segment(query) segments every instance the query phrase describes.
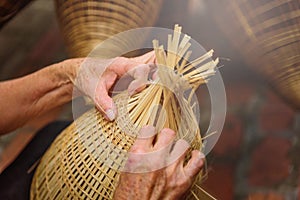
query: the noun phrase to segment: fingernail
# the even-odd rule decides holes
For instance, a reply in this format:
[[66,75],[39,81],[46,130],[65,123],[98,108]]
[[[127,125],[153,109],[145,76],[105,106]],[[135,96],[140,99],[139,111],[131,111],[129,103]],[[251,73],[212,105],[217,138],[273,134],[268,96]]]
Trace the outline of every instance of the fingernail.
[[114,112],[113,109],[109,109],[106,111],[106,115],[110,121],[113,121],[115,118],[116,117]]
[[205,158],[205,155],[201,152],[199,152],[199,158],[201,159]]
[[135,92],[135,90],[128,90],[129,97],[130,96],[132,96]]

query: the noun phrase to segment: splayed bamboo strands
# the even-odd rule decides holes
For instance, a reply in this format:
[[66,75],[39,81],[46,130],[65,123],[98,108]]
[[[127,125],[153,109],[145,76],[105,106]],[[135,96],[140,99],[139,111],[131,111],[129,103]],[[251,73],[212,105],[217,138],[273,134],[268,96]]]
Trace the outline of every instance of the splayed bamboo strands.
[[181,48],[176,58],[176,63],[178,63],[180,59],[182,59],[183,56],[190,47],[191,45],[191,43],[187,43],[182,49]]
[[176,62],[178,65],[178,63],[182,58],[190,47],[191,46],[191,42],[190,44],[189,41],[191,38],[190,36],[186,35],[185,34],[180,44],[178,54],[176,58]]
[[213,60],[209,62],[194,70],[188,73],[189,76],[194,77],[197,75],[200,75],[202,71],[203,72],[211,70],[214,71],[214,67],[219,63],[218,57],[216,60]]
[[[194,112],[197,104],[192,101],[196,88],[207,81],[208,75],[213,75],[217,62],[211,59],[213,50],[189,63],[189,59],[192,52],[188,50],[190,46],[190,37],[185,35],[180,42],[181,27],[176,24],[173,36],[168,36],[168,43],[166,52],[157,40],[153,40],[153,47],[155,51],[158,68],[158,79],[149,84],[144,90],[130,97],[127,91],[116,94],[113,98],[118,110],[117,119],[113,122],[107,121],[97,110],[93,109],[87,112],[61,133],[44,155],[35,173],[31,189],[31,199],[51,199],[55,198],[68,199],[104,199],[111,200],[118,181],[120,170],[126,161],[127,152],[133,144],[138,134],[138,129],[145,125],[154,125],[158,131],[165,127],[175,130],[177,134],[176,138],[186,140],[191,146],[190,152],[194,149],[202,149],[202,140],[197,119]],[[196,184],[201,182],[204,173],[200,173],[188,199],[196,199],[199,194]],[[191,89],[187,99],[182,93]],[[191,156],[188,152],[186,159]]]
[[214,71],[214,67],[218,62],[218,60],[214,61],[211,61],[201,66],[201,67],[194,70],[184,75],[184,77],[186,77],[190,79],[202,77],[205,78],[205,76],[211,72],[213,73]]
[[183,74],[182,72],[183,68],[187,65],[186,64],[190,57],[192,53],[192,51],[188,51],[183,58],[181,63],[179,67],[177,69],[178,73]]
[[200,195],[196,196],[198,195],[194,192],[193,193],[194,197],[199,200],[199,199],[203,200],[207,199],[212,200],[218,200],[212,196],[208,193],[202,188],[197,184],[195,184],[196,188],[200,191],[201,194],[202,192],[201,197],[197,197]]
[[204,140],[212,136],[213,135],[214,135],[218,132],[213,132],[211,133],[210,133],[202,137],[202,140]]
[[187,64],[187,67],[186,65],[181,73],[184,73],[190,70],[194,67],[195,67],[200,64],[206,60],[211,58],[213,54],[213,50],[211,50],[202,56],[194,60]]

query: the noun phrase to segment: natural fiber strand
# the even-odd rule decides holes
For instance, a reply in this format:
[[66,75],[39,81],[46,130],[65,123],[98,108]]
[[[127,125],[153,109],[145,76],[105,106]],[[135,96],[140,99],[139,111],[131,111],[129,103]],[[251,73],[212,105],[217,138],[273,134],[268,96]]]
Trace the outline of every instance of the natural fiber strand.
[[[154,80],[142,91],[130,97],[126,91],[118,93],[113,98],[118,110],[118,115],[115,121],[109,122],[95,109],[90,110],[77,119],[58,136],[42,158],[33,178],[31,189],[31,199],[104,199],[111,200],[119,179],[120,171],[126,162],[127,153],[138,135],[138,130],[145,125],[154,125],[158,131],[165,127],[173,129],[177,132],[177,139],[184,139],[192,146],[186,157],[186,161],[191,157],[190,152],[194,149],[202,149],[202,140],[198,123],[194,111],[196,104],[192,102],[192,97],[197,87],[207,81],[209,77],[214,74],[218,59],[212,61],[212,50],[191,62],[187,61],[192,52],[188,50],[190,46],[190,37],[185,35],[180,42],[181,27],[176,24],[173,35],[168,35],[168,44],[166,52],[156,39],[152,42],[156,56],[158,72],[158,79]],[[204,170],[197,177],[188,199],[196,199],[199,194],[204,199],[214,199],[210,196],[197,187],[206,175]],[[182,92],[191,89],[187,100],[182,96],[176,96],[174,92]],[[214,134],[210,133],[204,139]]]

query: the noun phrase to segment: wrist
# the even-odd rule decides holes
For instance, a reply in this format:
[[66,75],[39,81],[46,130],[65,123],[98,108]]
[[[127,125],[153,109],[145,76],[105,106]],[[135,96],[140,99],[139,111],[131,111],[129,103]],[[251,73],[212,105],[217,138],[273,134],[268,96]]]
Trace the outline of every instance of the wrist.
[[61,78],[61,81],[71,82],[74,84],[76,79],[81,65],[84,60],[84,58],[76,58],[74,59],[70,59],[62,61],[63,62],[58,63],[56,67],[60,69],[54,71],[56,71],[60,74],[57,75],[57,77]]
[[74,85],[73,81],[76,77],[77,72],[80,66],[81,59],[69,59],[46,67],[39,71],[31,75],[31,79],[38,87],[34,89],[37,90],[32,97],[34,99],[42,99],[51,102],[53,106],[61,105],[71,100],[73,93]]

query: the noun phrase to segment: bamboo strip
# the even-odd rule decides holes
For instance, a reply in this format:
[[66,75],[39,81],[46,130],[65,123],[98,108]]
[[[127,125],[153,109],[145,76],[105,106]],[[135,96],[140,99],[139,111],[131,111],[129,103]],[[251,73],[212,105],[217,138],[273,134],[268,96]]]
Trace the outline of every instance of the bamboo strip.
[[[192,149],[202,149],[202,140],[212,135],[210,134],[201,139],[201,137],[196,116],[193,110],[196,104],[191,101],[197,87],[206,82],[210,75],[214,74],[217,61],[203,62],[211,58],[213,50],[189,63],[189,58],[192,52],[188,50],[190,46],[190,36],[184,36],[180,43],[181,27],[176,24],[173,36],[168,36],[167,54],[157,40],[153,40],[153,46],[156,56],[159,78],[139,93],[129,97],[127,91],[118,93],[113,97],[118,109],[118,115],[116,121],[112,122],[107,121],[96,109],[92,109],[79,118],[71,125],[61,133],[44,155],[35,173],[31,190],[31,199],[52,199],[56,197],[67,199],[104,199],[111,200],[118,181],[120,170],[126,162],[127,152],[133,144],[138,134],[138,129],[147,124],[155,125],[158,131],[165,127],[173,129],[177,132],[176,139],[185,139],[192,146],[185,159],[189,159]],[[197,199],[198,193],[194,192],[198,182],[192,187],[189,199]],[[183,94],[188,87],[185,82],[191,83],[191,91],[186,100]],[[200,173],[197,180],[201,181],[204,173]]]

